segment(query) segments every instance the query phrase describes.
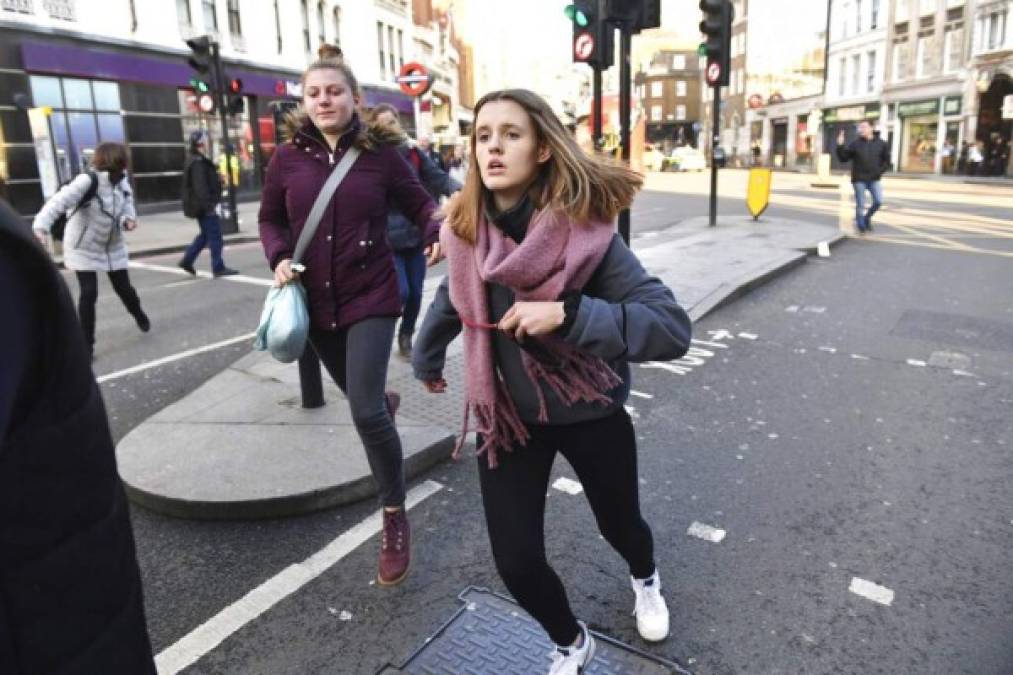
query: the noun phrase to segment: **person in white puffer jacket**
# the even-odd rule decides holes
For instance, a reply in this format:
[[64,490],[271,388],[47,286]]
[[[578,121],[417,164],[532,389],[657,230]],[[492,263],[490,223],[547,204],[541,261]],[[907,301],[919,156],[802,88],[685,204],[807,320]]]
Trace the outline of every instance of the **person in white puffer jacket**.
[[[80,289],[78,314],[89,350],[94,353],[95,331],[95,308],[97,297],[97,272],[106,272],[115,291],[142,332],[150,331],[150,320],[142,309],[138,294],[130,282],[128,272],[129,256],[122,232],[137,228],[132,188],[127,177],[128,156],[126,147],[117,143],[102,143],[95,150],[90,171],[79,175],[50,198],[35,217],[33,227],[36,237],[47,247],[52,225],[63,213],[68,215],[63,241],[64,266],[75,272]],[[93,182],[92,174],[97,180],[93,198],[87,199]]]

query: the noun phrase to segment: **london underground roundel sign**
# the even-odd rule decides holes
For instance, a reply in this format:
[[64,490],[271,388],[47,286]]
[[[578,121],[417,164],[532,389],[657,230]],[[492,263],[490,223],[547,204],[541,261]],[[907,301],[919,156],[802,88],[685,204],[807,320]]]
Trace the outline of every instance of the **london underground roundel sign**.
[[416,62],[409,62],[404,64],[399,73],[397,80],[402,91],[407,94],[413,96],[421,96],[427,92],[431,86],[432,82],[432,77],[427,68],[421,64]]

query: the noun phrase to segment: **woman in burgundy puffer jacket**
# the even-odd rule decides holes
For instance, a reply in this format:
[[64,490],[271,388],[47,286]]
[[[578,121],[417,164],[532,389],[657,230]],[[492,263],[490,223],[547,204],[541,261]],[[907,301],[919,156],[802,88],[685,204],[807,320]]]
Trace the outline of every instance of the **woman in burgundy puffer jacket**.
[[401,442],[392,420],[399,398],[384,390],[395,325],[401,306],[393,256],[386,235],[388,199],[396,203],[422,232],[431,263],[439,258],[438,223],[432,219],[436,206],[396,148],[397,138],[384,138],[381,129],[365,129],[355,111],[359,101],[359,87],[353,72],[340,59],[324,58],[311,64],[302,77],[304,117],[298,121],[292,140],[278,147],[267,168],[259,216],[260,237],[277,284],[282,285],[296,278],[290,266],[295,245],[317,195],[342,155],[355,144],[362,152],[330,201],[302,261],[306,268],[300,278],[307,291],[311,324],[310,341],[337,385],[347,395],[354,423],[363,442],[384,511],[383,541],[380,552],[378,582],[384,585],[399,583],[407,574],[410,560],[410,532],[404,508],[405,488]]

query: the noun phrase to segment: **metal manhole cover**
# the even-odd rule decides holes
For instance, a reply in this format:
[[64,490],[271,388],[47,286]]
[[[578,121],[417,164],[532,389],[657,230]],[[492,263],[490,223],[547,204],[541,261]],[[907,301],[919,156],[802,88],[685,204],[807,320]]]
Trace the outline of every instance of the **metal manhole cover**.
[[[547,671],[552,646],[542,629],[511,600],[482,588],[469,587],[459,597],[464,606],[399,667],[387,666],[379,672],[383,675],[442,675],[455,674],[528,675]],[[595,657],[584,675],[689,675],[689,671],[678,664],[652,655],[608,637],[592,631],[597,642]]]

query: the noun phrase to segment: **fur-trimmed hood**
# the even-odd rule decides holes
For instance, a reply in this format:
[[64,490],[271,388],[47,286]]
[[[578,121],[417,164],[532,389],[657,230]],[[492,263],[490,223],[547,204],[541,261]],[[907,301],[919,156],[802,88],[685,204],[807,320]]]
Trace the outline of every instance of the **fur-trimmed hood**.
[[[402,131],[383,124],[364,124],[360,115],[356,112],[351,120],[350,130],[356,134],[354,145],[364,151],[369,151],[384,145],[399,145],[408,141],[408,136]],[[291,141],[297,133],[301,132],[315,138],[322,139],[322,135],[304,111],[300,108],[286,114],[283,120],[282,127],[283,136],[286,141]]]

